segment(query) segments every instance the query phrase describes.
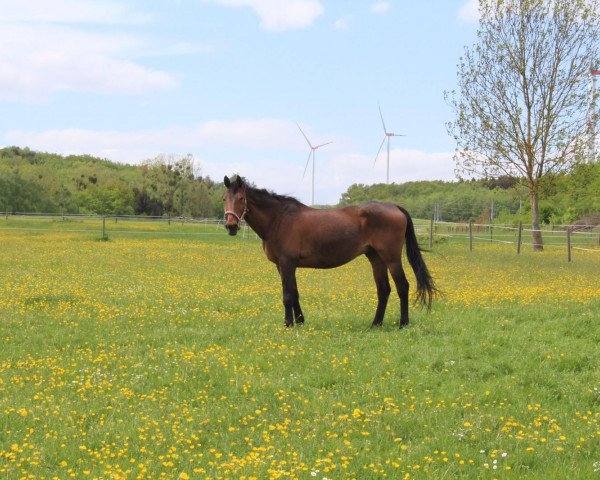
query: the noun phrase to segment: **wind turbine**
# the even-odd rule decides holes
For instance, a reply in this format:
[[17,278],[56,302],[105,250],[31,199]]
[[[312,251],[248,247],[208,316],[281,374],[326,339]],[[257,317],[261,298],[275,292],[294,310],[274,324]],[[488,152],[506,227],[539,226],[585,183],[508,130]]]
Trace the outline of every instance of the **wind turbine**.
[[299,124],[297,124],[298,127],[310,148],[310,150],[304,170],[303,177],[304,178],[309,163],[312,156],[312,188],[311,201],[311,205],[314,205],[314,187],[315,165],[315,153],[317,149],[326,145],[333,143],[334,142],[328,142],[318,145],[313,145],[308,138],[301,128]]
[[390,147],[390,138],[398,136],[406,136],[402,134],[397,134],[390,132],[388,132],[384,121],[380,106],[378,104],[380,116],[384,132],[384,136],[374,161],[374,167],[378,157],[383,145],[387,141],[387,162],[386,179],[386,183],[390,184],[389,183],[389,169]]

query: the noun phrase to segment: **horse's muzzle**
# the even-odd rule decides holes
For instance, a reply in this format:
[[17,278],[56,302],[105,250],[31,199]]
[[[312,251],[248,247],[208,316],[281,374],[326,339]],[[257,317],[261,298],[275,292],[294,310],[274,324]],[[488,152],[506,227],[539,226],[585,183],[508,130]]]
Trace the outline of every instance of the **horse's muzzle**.
[[238,224],[226,224],[225,227],[227,230],[229,235],[234,236],[236,235],[239,229],[240,228]]

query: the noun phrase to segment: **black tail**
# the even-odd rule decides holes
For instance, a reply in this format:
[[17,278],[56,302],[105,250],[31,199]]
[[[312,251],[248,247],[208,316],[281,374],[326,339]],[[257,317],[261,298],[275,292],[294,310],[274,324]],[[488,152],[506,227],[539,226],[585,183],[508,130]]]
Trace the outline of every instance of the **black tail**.
[[438,290],[421,254],[421,249],[418,244],[412,219],[409,213],[403,207],[397,206],[405,215],[407,219],[406,240],[406,249],[408,260],[414,272],[417,282],[417,301],[427,306],[428,311],[431,307],[432,301]]

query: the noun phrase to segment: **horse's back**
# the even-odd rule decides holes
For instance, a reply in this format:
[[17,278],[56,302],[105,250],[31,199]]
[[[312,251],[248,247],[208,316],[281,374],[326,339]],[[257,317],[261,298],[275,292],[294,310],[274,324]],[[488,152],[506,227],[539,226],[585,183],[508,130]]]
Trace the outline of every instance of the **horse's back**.
[[374,232],[384,231],[397,234],[404,237],[407,219],[404,213],[394,204],[370,201],[359,204],[339,208],[321,209],[308,209],[302,212],[297,219],[304,230],[304,224],[309,226],[309,230],[316,235],[355,236],[364,240],[372,236]]

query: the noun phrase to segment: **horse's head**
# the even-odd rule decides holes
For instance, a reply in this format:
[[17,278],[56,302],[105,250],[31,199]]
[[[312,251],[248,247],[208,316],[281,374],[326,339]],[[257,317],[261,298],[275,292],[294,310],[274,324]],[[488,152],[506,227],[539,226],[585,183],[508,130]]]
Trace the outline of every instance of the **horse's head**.
[[223,198],[224,204],[224,211],[225,227],[228,231],[229,235],[235,235],[240,228],[240,224],[246,214],[248,213],[246,195],[246,187],[241,177],[238,175],[237,179],[232,182],[226,175],[224,178],[224,184],[227,189],[224,194]]

